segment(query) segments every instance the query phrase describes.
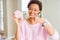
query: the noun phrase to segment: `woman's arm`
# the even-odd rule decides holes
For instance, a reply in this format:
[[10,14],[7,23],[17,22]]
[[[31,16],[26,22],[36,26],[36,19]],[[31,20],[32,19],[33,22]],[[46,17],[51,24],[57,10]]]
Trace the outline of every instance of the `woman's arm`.
[[43,26],[46,30],[52,39],[56,40],[60,38],[59,37],[58,33],[53,27],[50,22],[48,22],[45,18],[45,22],[43,22]]
[[55,32],[55,30],[52,25],[46,22],[45,23],[44,21],[43,26],[46,30],[50,36],[54,34]]
[[17,24],[16,33],[16,40],[21,40],[20,28],[20,24]]
[[[21,31],[20,27],[22,26],[20,25],[22,21],[22,18],[17,18],[15,17],[15,13],[14,11],[13,18],[17,25],[16,30],[16,35],[15,39],[17,40],[21,40],[21,32],[19,31]],[[16,11],[16,13],[17,13],[17,12]]]
[[22,20],[20,19],[15,19],[17,18],[14,19],[17,25],[16,30],[16,35],[15,39],[17,40],[21,40],[21,26]]

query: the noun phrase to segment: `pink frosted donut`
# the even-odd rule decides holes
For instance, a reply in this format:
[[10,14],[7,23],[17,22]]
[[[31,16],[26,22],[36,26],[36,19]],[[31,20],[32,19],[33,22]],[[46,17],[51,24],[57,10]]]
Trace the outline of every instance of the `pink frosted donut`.
[[14,13],[16,18],[23,18],[23,13],[18,10],[17,9]]

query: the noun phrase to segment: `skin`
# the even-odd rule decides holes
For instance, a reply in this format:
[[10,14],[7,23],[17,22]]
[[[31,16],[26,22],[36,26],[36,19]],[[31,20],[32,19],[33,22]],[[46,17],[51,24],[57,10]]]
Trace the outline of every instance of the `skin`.
[[[28,7],[29,12],[28,10],[29,16],[29,18],[27,20],[28,23],[33,25],[34,24],[39,23],[43,23],[44,22],[44,18],[39,18],[38,15],[41,11],[39,10],[39,6],[36,4],[31,4],[29,8]],[[16,40],[20,40],[20,35],[19,37],[20,33],[20,28],[19,30],[20,26],[19,24],[22,20],[20,19],[22,18],[18,19],[13,16],[16,23],[17,23],[17,27],[16,36]],[[47,24],[44,28],[45,28],[49,35],[52,36],[54,34],[55,30],[52,26],[52,25]]]

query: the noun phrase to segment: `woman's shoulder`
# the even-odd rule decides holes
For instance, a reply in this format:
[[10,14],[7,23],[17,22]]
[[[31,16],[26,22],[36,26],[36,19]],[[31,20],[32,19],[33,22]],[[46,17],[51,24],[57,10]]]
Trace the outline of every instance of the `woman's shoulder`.
[[45,18],[39,18],[42,20],[48,20]]
[[41,18],[42,21],[48,23],[50,26],[51,24],[51,23],[48,19],[44,18]]
[[47,23],[50,24],[51,24],[50,21],[47,20],[49,19],[44,18],[40,18],[40,23],[48,22]]
[[24,24],[28,23],[27,22],[27,19],[23,19],[22,22]]
[[48,19],[44,18],[40,18],[40,23],[42,23],[46,20]]
[[25,23],[26,21],[26,19],[23,19],[22,22]]
[[41,18],[40,17],[41,21],[47,21],[49,20],[45,18]]

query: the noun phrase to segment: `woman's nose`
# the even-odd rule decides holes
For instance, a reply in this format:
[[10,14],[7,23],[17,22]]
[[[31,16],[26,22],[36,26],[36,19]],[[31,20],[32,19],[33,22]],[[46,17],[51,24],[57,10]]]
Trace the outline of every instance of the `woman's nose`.
[[32,10],[31,13],[34,13],[34,10]]

